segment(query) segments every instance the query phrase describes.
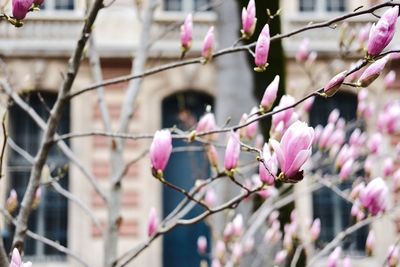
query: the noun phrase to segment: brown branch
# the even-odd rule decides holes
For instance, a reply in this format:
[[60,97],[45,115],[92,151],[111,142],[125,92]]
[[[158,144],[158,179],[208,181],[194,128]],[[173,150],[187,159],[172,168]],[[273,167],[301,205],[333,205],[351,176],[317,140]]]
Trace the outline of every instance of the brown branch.
[[68,96],[79,69],[84,49],[93,27],[93,25],[99,11],[103,6],[103,0],[95,0],[88,14],[83,27],[80,38],[77,43],[73,54],[69,62],[65,80],[59,90],[57,99],[51,111],[38,152],[35,158],[35,163],[32,167],[28,185],[21,204],[17,219],[16,227],[12,247],[16,248],[20,251],[23,251],[24,243],[28,220],[32,210],[32,205],[36,191],[40,183],[40,177],[47,158],[52,145],[48,140],[52,139],[55,133],[65,107],[69,100]]
[[[139,74],[127,75],[122,76],[105,80],[101,83],[97,83],[75,92],[71,92],[69,96],[71,98],[75,97],[81,94],[95,89],[100,87],[107,86],[132,80],[155,74],[163,71],[187,65],[196,64],[202,64],[202,57],[197,58],[187,59],[187,60],[166,64],[158,67],[152,68]],[[303,32],[315,29],[320,28],[328,27],[338,22],[343,21],[350,18],[368,14],[385,7],[400,5],[399,3],[393,3],[393,1],[387,1],[387,2],[379,4],[364,10],[360,11],[356,11],[345,15],[339,16],[333,19],[323,22],[309,25],[304,27],[285,34],[277,34],[271,38],[271,42],[279,40],[293,36]],[[255,42],[247,45],[226,48],[216,52],[213,54],[213,58],[216,58],[226,54],[234,53],[238,52],[247,51],[255,46]]]
[[1,150],[0,159],[0,180],[3,176],[3,173],[2,173],[4,158],[5,153],[6,149],[8,136],[5,123],[6,117],[7,112],[5,112],[3,116],[1,125],[2,125],[3,138],[3,142]]

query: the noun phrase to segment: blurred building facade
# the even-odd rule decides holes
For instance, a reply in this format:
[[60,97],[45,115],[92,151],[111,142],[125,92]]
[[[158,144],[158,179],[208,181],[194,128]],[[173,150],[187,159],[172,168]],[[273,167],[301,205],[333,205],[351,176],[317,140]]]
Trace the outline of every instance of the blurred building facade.
[[[49,116],[43,102],[51,105],[63,77],[67,61],[76,43],[84,18],[86,2],[79,0],[46,0],[44,10],[29,15],[22,28],[15,28],[4,22],[0,23],[0,54],[5,64],[4,68],[13,88],[24,96],[43,117]],[[168,114],[175,112],[172,121],[185,124],[188,129],[194,125],[199,115],[198,108],[205,108],[206,104],[216,103],[217,116],[221,125],[227,120],[226,114],[235,113],[231,121],[238,121],[240,114],[248,112],[254,103],[251,99],[251,75],[238,72],[239,79],[229,81],[248,84],[245,88],[238,85],[229,92],[226,88],[229,83],[221,78],[223,68],[236,66],[229,64],[229,60],[247,63],[244,57],[229,56],[228,62],[217,60],[205,65],[191,65],[162,72],[144,79],[129,129],[130,133],[152,133],[163,126],[167,126]],[[141,27],[139,6],[144,5],[143,1],[117,0],[101,11],[94,28],[96,45],[100,55],[103,78],[107,79],[130,73],[132,59],[135,55]],[[79,254],[93,266],[101,266],[103,245],[100,233],[89,217],[75,204],[66,202],[45,189],[43,201],[32,224],[33,230],[57,240]],[[149,161],[146,157],[129,168],[123,182],[121,235],[119,247],[120,254],[146,239],[146,224],[150,207],[155,206],[160,213],[163,209],[163,192],[159,183],[151,178]],[[284,46],[287,59],[287,92],[297,99],[321,85],[317,82],[311,85],[303,68],[296,61],[294,56],[304,36],[309,37],[311,49],[317,52],[316,69],[327,69],[319,76],[317,81],[326,81],[349,63],[352,59],[346,59],[345,64],[332,59],[338,56],[338,42],[339,30],[321,29],[307,32],[284,41]],[[162,0],[157,8],[151,34],[153,41],[147,68],[178,60],[180,56],[179,37],[179,27],[188,12],[199,10],[211,3],[206,0]],[[311,18],[314,24],[353,10],[362,5],[371,5],[377,1],[315,0],[281,0],[283,33],[308,25]],[[63,169],[64,185],[89,207],[102,223],[106,222],[105,204],[95,192],[77,167],[71,164],[65,172],[67,161],[56,148],[50,159],[49,168],[54,176]],[[109,138],[94,135],[94,137],[69,139],[69,145],[82,162],[97,178],[101,186],[106,188],[110,173],[109,154],[111,144]],[[73,99],[63,121],[59,132],[85,133],[104,129],[96,93],[93,91]],[[19,145],[35,153],[42,132],[17,109],[10,113],[9,122],[11,135]],[[210,10],[196,12],[194,19],[194,41],[192,49],[187,57],[200,55],[202,39],[210,26],[229,22],[225,16],[237,8],[235,2],[222,1],[222,6],[228,5],[223,18],[220,13]],[[1,180],[1,189],[4,200],[10,188],[18,187],[22,195],[24,182],[17,182],[20,176],[25,182],[29,170],[29,163],[10,152],[8,156],[9,167],[6,179]],[[358,248],[353,248],[361,266],[375,266],[383,257],[396,229],[390,220],[372,226],[383,235],[377,235],[379,246],[375,257],[366,258]],[[36,242],[27,252],[37,266],[67,267],[78,265],[72,259],[68,259]],[[116,130],[127,82],[106,87],[105,97],[112,121],[112,129]],[[163,242],[157,241],[130,266],[162,266]],[[295,201],[305,225],[307,218],[312,218],[316,208],[311,194],[303,194]],[[127,140],[125,157],[126,163],[139,156],[150,145],[150,140]],[[81,89],[94,83],[88,61],[84,59],[72,91]],[[372,15],[349,20],[350,28],[358,29],[362,23],[376,20]],[[336,220],[329,230],[328,236],[337,234],[344,226]],[[218,49],[231,44],[217,31]],[[178,106],[181,98],[187,104],[181,109],[168,109],[169,105]],[[32,94],[36,91],[41,91],[42,101]],[[300,183],[296,190],[302,191],[307,183]],[[388,92],[384,97],[393,97],[394,92]],[[13,169],[13,164],[26,167]],[[330,199],[325,207],[333,207]],[[200,104],[192,99],[204,99]],[[234,41],[237,36],[226,37]],[[227,104],[223,109],[218,103]],[[3,236],[10,238],[6,230]],[[2,229],[8,229],[3,223]],[[188,114],[189,107],[194,107]]]

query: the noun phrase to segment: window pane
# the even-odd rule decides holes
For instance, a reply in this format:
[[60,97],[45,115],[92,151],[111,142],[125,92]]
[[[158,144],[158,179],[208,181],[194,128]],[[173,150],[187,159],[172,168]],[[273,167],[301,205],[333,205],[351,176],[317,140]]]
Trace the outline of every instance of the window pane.
[[300,0],[299,3],[299,10],[302,12],[306,12],[315,11],[315,0]]
[[182,0],[165,0],[164,4],[165,8],[165,10],[172,11],[181,11],[182,9]]
[[[28,228],[35,232],[58,242],[63,246],[67,246],[67,240],[68,204],[66,198],[55,192],[49,187],[41,186],[42,193],[40,205],[33,211],[28,223]],[[19,146],[33,156],[37,153],[43,132],[25,112],[16,105],[9,108],[9,130],[10,138]],[[29,162],[17,153],[10,149],[8,161],[9,190],[16,189],[20,203],[26,188],[29,178],[31,166]],[[57,176],[60,177],[59,182],[63,188],[68,189],[68,170],[67,168],[68,160],[55,145],[50,151],[47,163],[53,177]],[[56,94],[41,94],[43,102],[36,92],[24,97],[25,100],[42,118],[47,119],[49,115],[48,109],[53,106],[56,99]],[[47,256],[65,255],[41,243],[28,238],[25,244],[25,255],[41,258]],[[58,130],[60,134],[69,132],[69,107],[67,107],[62,117]],[[9,225],[3,234],[6,245],[9,249],[13,237],[14,227]]]
[[[322,188],[313,194],[313,212],[314,218],[320,218],[321,222],[321,235],[317,247],[321,248],[330,241],[340,232],[354,223],[350,214],[351,204],[343,199],[328,188]],[[340,110],[341,117],[348,121],[352,121],[356,119],[357,101],[357,96],[349,93],[338,93],[328,100],[320,98],[315,99],[314,104],[310,112],[310,125],[314,127],[318,125],[326,125],[328,117],[331,111],[336,108]],[[344,240],[341,245],[345,249],[353,254],[360,254],[364,253],[364,247],[366,238],[368,231],[368,227],[364,227]],[[339,184],[339,188],[343,190],[351,188],[351,182]],[[332,173],[333,166],[328,166],[322,170],[326,173]]]
[[195,10],[198,11],[204,11],[211,10],[210,6],[211,2],[210,0],[195,0],[194,2],[195,6]]
[[74,0],[54,0],[55,2],[55,9],[58,10],[73,10],[74,8]]
[[346,9],[345,4],[345,0],[327,0],[326,9],[329,12],[344,12]]

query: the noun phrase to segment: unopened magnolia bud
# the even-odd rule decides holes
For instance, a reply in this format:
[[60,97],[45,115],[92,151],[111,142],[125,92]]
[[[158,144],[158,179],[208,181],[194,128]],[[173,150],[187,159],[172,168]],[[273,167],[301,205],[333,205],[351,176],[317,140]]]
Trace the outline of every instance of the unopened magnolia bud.
[[205,254],[207,251],[207,240],[205,236],[200,236],[197,241],[197,249],[200,255],[201,254]]
[[234,170],[237,167],[239,159],[240,153],[240,149],[241,147],[239,134],[236,132],[232,132],[228,141],[225,153],[224,165],[225,169],[226,170],[230,172]]
[[366,252],[368,256],[372,256],[374,249],[375,243],[376,237],[375,239],[375,234],[373,230],[370,230],[366,240],[365,249],[366,247]]
[[186,18],[185,19],[184,23],[181,27],[181,47],[184,54],[186,52],[191,48],[192,42],[193,28],[192,15],[193,14],[188,14]]
[[249,39],[253,34],[255,30],[257,19],[255,16],[256,14],[256,7],[255,2],[254,0],[250,0],[247,6],[247,8],[243,7],[242,12],[242,28],[241,32],[242,34],[242,38],[247,39]]
[[16,209],[18,206],[18,197],[17,193],[13,188],[10,192],[10,194],[6,201],[6,208],[9,213],[13,213]]
[[13,0],[12,3],[12,13],[14,18],[18,20],[21,20],[25,18],[31,7],[33,3],[33,1],[31,0]]
[[147,233],[149,237],[153,236],[156,233],[158,225],[158,219],[156,209],[153,207],[152,207],[149,214],[147,228]]
[[373,63],[363,72],[358,81],[358,85],[362,87],[366,87],[370,85],[371,83],[377,79],[383,70],[386,64],[389,59],[389,56],[386,56],[382,58]]
[[277,97],[277,93],[278,91],[280,78],[279,75],[276,75],[274,79],[268,86],[265,91],[262,99],[260,105],[263,111],[266,112],[270,110]]
[[256,44],[255,53],[255,64],[256,66],[255,71],[261,72],[265,70],[268,64],[267,63],[269,53],[270,45],[270,33],[269,26],[267,23],[263,28],[259,36]]
[[209,145],[207,148],[207,157],[212,167],[218,168],[218,154],[216,149],[214,145]]
[[330,97],[334,95],[340,88],[346,77],[346,75],[347,71],[343,71],[332,78],[325,86],[323,90],[323,93],[328,97]]
[[160,130],[155,133],[153,140],[150,147],[150,155],[151,163],[155,176],[162,176],[162,173],[166,167],[172,152],[172,138],[169,130]]
[[206,64],[212,57],[214,42],[214,28],[215,27],[211,26],[206,35],[203,42],[202,51],[202,56],[204,59]]

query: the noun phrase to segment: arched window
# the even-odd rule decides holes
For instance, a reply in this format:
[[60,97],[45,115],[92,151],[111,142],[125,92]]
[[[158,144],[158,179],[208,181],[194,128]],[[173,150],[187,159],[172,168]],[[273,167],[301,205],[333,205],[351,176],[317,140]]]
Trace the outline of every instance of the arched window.
[[[208,178],[210,174],[210,167],[203,149],[202,145],[195,142],[188,144],[186,140],[173,139],[173,149],[186,148],[190,147],[190,151],[178,151],[172,154],[164,174],[166,180],[178,186],[187,190],[194,186],[196,180],[201,179]],[[210,242],[210,236],[209,229],[203,221],[194,225],[179,227],[166,234],[163,239],[163,267],[177,267],[200,266],[200,262],[203,258],[197,253],[197,238],[201,235],[205,235]],[[207,105],[213,105],[213,98],[207,94],[189,91],[168,96],[162,103],[162,127],[167,128],[175,126],[180,129],[185,130],[189,130],[194,128],[200,116],[204,114]],[[169,188],[163,187],[163,199],[162,203],[164,216],[168,215],[185,196]],[[186,218],[192,218],[205,210],[201,207],[197,206],[188,213]]]
[[[353,223],[350,213],[351,208],[351,204],[340,197],[328,188],[323,188],[313,193],[312,197],[313,205],[313,217],[321,219],[321,233],[318,245],[322,246],[332,240],[337,234],[345,229]],[[316,98],[310,113],[309,121],[311,126],[326,125],[330,112],[335,109],[339,109],[342,118],[348,122],[356,120],[357,104],[357,95],[350,93],[340,92],[328,99],[320,97]],[[368,227],[364,227],[344,240],[341,246],[353,254],[363,254]],[[351,188],[351,183],[343,183],[338,186],[341,190]],[[332,169],[329,167],[327,173]]]
[[[67,246],[68,201],[58,193],[53,190],[51,186],[47,186],[41,185],[41,201],[39,206],[34,210],[29,219],[28,225],[28,229],[38,234],[58,242],[63,246]],[[12,105],[9,109],[9,138],[18,146],[33,156],[35,156],[39,148],[43,132],[30,117],[17,105]],[[29,179],[31,168],[31,163],[19,153],[9,148],[8,161],[8,177],[9,190],[14,189],[17,191],[19,203],[21,202]],[[68,189],[68,161],[57,146],[53,146],[50,152],[46,163],[50,172],[53,177],[57,177],[59,183],[63,188]],[[65,258],[61,252],[40,242],[33,240],[28,237],[24,250],[26,256],[33,257],[36,261],[50,257],[55,260],[60,260]],[[24,96],[25,101],[44,119],[49,118],[49,110],[55,102],[56,98],[56,94],[44,93],[35,93]],[[69,107],[67,107],[63,115],[57,132],[61,134],[69,132]],[[3,233],[6,246],[10,247],[14,231],[13,225],[8,225]],[[46,175],[45,169],[42,175]]]

